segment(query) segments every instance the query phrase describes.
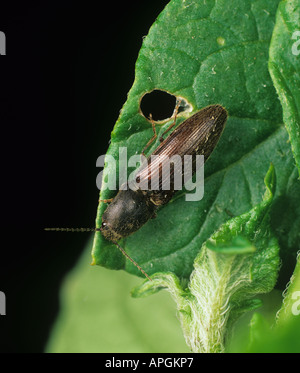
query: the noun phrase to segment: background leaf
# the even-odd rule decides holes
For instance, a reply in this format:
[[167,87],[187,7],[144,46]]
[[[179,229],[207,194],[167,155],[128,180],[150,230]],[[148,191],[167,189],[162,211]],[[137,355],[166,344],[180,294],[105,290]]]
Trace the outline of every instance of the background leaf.
[[[298,253],[297,260],[294,272],[288,284],[287,288],[284,293],[284,297],[282,306],[278,314],[278,318],[277,322],[279,325],[283,325],[296,317],[297,315],[299,320],[300,310],[300,253]],[[300,323],[299,325],[299,331],[300,329]]]
[[251,339],[251,343],[248,348],[247,352],[262,353],[299,353],[300,349],[299,337],[300,323],[300,317],[295,317],[288,323],[282,328],[272,328],[261,314],[255,313],[251,321],[251,327],[250,331]]
[[[260,201],[264,190],[263,180],[270,163],[274,164],[277,175],[277,187],[271,219],[271,224],[282,249],[282,258],[293,256],[299,247],[300,206],[299,202],[300,188],[287,134],[282,122],[282,111],[268,71],[268,52],[278,1],[195,1],[173,0],[167,6],[151,28],[143,43],[136,65],[136,78],[112,134],[108,153],[117,157],[119,146],[127,146],[129,155],[140,153],[152,134],[151,125],[141,114],[139,106],[141,98],[145,93],[155,89],[161,89],[183,98],[191,105],[194,112],[209,104],[221,103],[229,111],[229,119],[221,139],[215,151],[205,166],[205,193],[202,201],[187,203],[180,193],[167,205],[160,209],[157,218],[150,221],[141,229],[121,243],[130,255],[150,274],[157,272],[171,271],[182,278],[188,278],[193,268],[193,262],[201,246],[220,225],[232,217],[248,211]],[[104,240],[98,232],[94,240],[92,255],[96,264],[115,269],[125,268],[129,272],[141,275],[137,269],[125,259],[115,246]],[[96,225],[101,225],[101,216],[106,206],[100,203],[97,214]],[[169,121],[157,124],[159,134],[169,125]],[[115,194],[104,190],[100,198],[111,198]],[[179,115],[178,124],[192,113],[184,112]],[[288,277],[291,270],[289,265],[284,272]]]
[[[277,300],[274,302],[279,294],[273,293],[266,303],[268,304],[269,311],[263,315],[260,310],[252,315],[251,320],[248,320],[248,325],[244,323],[243,327],[238,327],[234,339],[232,339],[229,348],[230,352],[258,352],[285,353],[300,352],[299,334],[300,328],[300,255],[298,254],[295,269],[288,285],[284,292],[282,301],[282,293],[280,296],[281,308]],[[270,318],[270,309],[272,314]]]
[[45,352],[61,353],[152,353],[188,352],[181,329],[175,314],[175,304],[166,292],[160,292],[156,297],[137,300],[132,298],[128,295],[131,288],[139,283],[140,279],[123,272],[100,271],[90,265],[90,248],[93,240],[90,240],[77,264],[64,280],[60,292],[60,299],[61,309],[50,335]]
[[297,46],[297,41],[300,37],[300,0],[285,0],[280,2],[277,13],[276,20],[276,24],[273,32],[270,50],[269,69],[283,109],[283,119],[288,132],[295,160],[300,174],[300,89],[300,60],[299,56],[300,50]]
[[[276,322],[268,320],[260,313],[255,313],[252,318],[250,324],[250,342],[247,349],[248,352],[295,353],[299,353],[300,349],[299,330],[300,332],[300,257],[298,256],[294,272],[288,287],[285,292],[283,303],[278,313],[277,312]],[[235,351],[240,352],[243,350],[238,346]]]

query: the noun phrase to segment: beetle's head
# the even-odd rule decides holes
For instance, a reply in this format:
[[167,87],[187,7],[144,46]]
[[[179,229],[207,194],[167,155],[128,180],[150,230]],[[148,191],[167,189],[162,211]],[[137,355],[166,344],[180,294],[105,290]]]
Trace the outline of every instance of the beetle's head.
[[134,190],[128,189],[126,190],[120,190],[117,195],[108,206],[102,216],[102,224],[100,230],[102,234],[107,240],[115,242],[135,232],[152,217],[156,208],[154,204],[151,203],[141,190]]
[[110,241],[115,242],[121,239],[122,237],[121,235],[116,232],[112,226],[111,222],[110,224],[105,218],[105,222],[102,216],[102,223],[100,229],[101,233],[104,237],[106,239]]

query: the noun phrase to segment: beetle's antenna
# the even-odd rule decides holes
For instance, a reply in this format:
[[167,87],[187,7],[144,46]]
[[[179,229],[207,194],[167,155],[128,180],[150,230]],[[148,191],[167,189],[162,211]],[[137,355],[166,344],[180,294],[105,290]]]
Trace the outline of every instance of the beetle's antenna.
[[72,232],[89,232],[100,231],[100,228],[44,228],[45,231],[55,231]]
[[152,280],[146,272],[133,260],[119,244],[113,241],[112,241],[120,250],[124,256],[132,262],[145,276],[148,280],[152,281]]
[[[44,228],[45,231],[50,231],[77,232],[91,232],[100,231],[100,228]],[[116,242],[112,241],[112,243],[116,245],[125,257],[131,261],[145,276],[148,280],[152,281],[152,280],[146,272],[132,259],[120,245]]]

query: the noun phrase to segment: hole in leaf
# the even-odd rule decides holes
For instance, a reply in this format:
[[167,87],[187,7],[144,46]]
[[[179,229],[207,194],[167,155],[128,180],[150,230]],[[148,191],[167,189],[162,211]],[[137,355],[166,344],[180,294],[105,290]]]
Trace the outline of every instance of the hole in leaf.
[[[172,117],[174,110],[176,106],[177,97],[165,91],[157,89],[145,94],[142,98],[140,104],[140,109],[143,115],[148,119],[151,113],[154,121],[161,121],[166,120]],[[191,107],[184,99],[180,97],[181,101],[178,112],[179,113],[183,111],[191,111]]]

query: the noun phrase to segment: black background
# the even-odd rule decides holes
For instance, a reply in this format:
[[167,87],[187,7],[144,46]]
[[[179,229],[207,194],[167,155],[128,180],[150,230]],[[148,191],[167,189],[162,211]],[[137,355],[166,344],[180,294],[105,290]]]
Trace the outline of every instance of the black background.
[[158,0],[103,2],[47,1],[33,2],[0,2],[0,31],[5,32],[7,44],[6,55],[0,57],[1,186],[1,213],[0,290],[5,292],[7,303],[7,316],[0,316],[0,352],[43,352],[51,327],[59,308],[58,291],[63,277],[72,267],[85,246],[87,235],[43,231],[43,227],[94,227],[99,192],[95,183],[97,173],[96,158],[106,152],[111,131],[134,79],[134,66],[143,37],[168,1]]

